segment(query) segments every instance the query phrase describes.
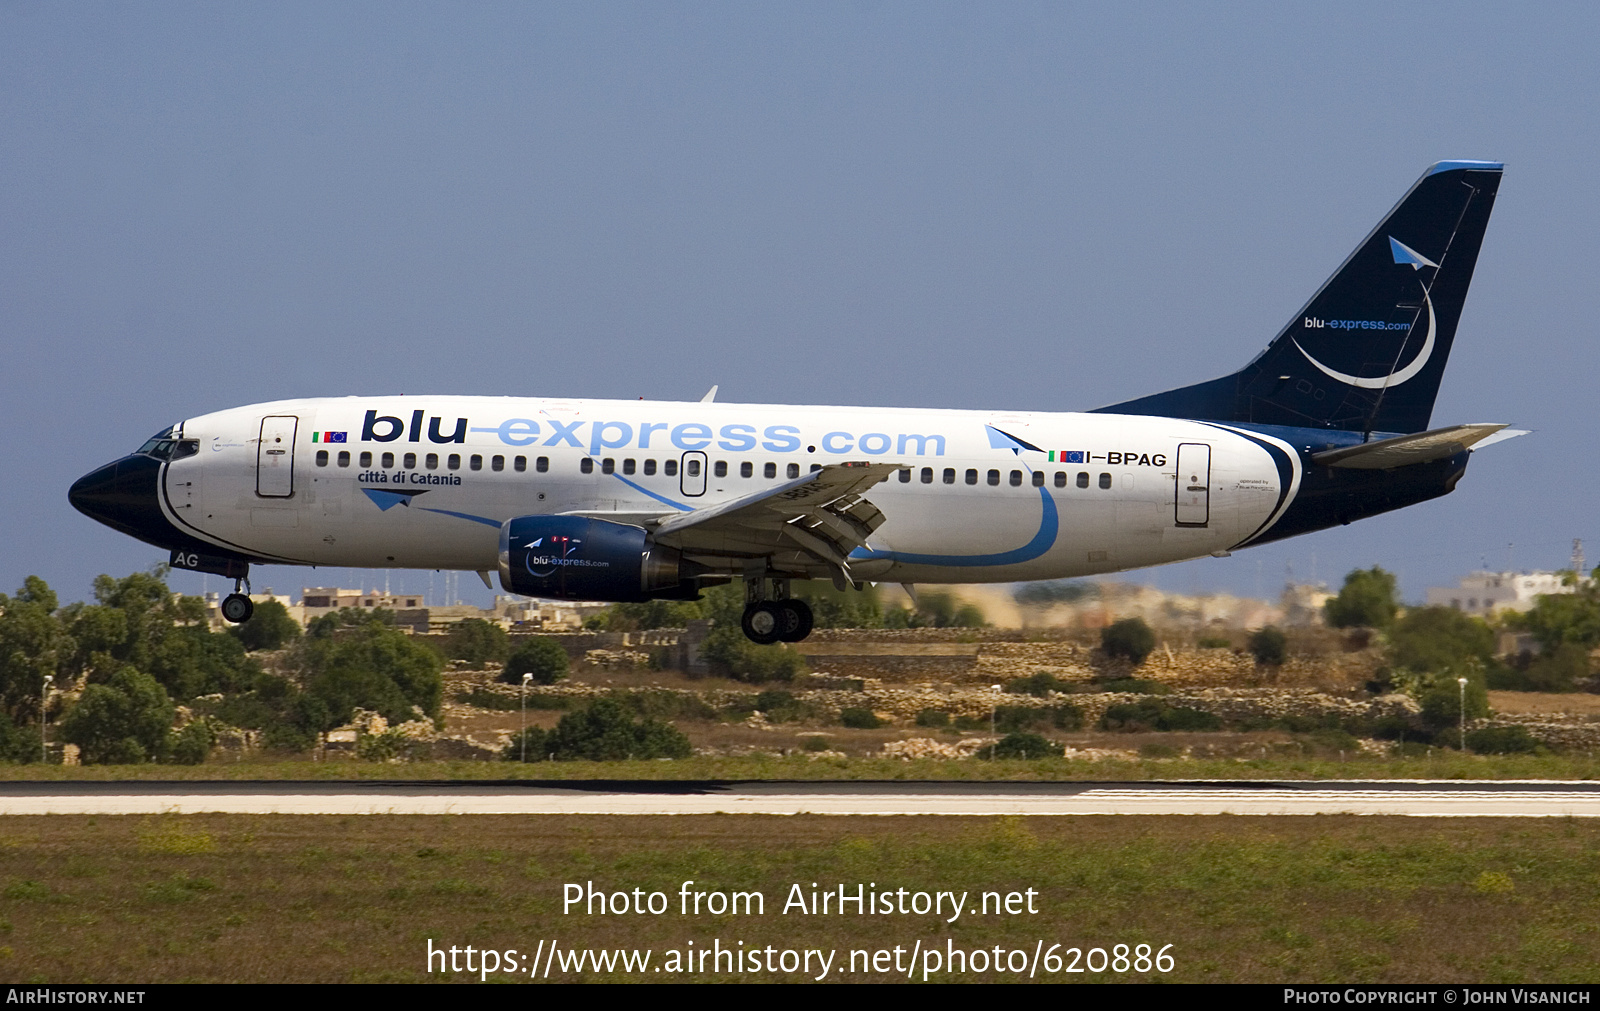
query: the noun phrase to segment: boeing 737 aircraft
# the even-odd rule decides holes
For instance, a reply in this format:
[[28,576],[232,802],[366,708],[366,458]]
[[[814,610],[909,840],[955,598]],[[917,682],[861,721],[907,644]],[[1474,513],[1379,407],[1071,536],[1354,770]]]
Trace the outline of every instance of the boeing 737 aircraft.
[[248,619],[250,563],[471,570],[519,595],[584,600],[694,599],[702,587],[741,577],[746,587],[745,633],[755,642],[799,641],[811,631],[811,612],[789,594],[792,580],[830,579],[835,585],[1006,582],[1092,575],[1228,552],[1401,508],[1452,492],[1474,448],[1514,434],[1498,423],[1427,428],[1502,173],[1499,163],[1455,161],[1432,166],[1256,359],[1233,375],[1085,413],[888,409],[667,402],[432,396],[286,400],[205,414],[164,429],[131,454],[77,480],[69,501],[86,516],[171,552],[171,565],[236,579],[222,613],[234,623]]

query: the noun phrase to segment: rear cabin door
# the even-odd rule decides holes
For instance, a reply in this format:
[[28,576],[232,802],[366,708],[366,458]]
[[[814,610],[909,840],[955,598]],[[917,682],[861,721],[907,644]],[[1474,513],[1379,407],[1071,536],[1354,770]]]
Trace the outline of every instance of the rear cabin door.
[[1180,444],[1177,450],[1175,504],[1175,521],[1177,526],[1196,527],[1207,526],[1209,519],[1209,487],[1211,447],[1206,444]]
[[262,419],[258,452],[257,495],[261,497],[274,498],[288,498],[294,494],[294,451],[298,420],[297,416],[270,416]]
[[681,461],[680,484],[682,494],[687,497],[695,497],[704,495],[707,487],[707,454],[699,451],[691,451],[683,454]]

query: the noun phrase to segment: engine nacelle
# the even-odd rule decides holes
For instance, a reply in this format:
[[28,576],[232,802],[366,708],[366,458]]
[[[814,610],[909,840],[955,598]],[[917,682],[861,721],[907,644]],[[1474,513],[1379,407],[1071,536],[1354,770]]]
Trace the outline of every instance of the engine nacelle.
[[694,589],[683,585],[687,573],[679,551],[654,544],[646,531],[639,527],[576,516],[531,515],[510,519],[501,526],[499,556],[501,584],[509,593],[554,599],[629,602],[682,595],[686,590],[692,599]]

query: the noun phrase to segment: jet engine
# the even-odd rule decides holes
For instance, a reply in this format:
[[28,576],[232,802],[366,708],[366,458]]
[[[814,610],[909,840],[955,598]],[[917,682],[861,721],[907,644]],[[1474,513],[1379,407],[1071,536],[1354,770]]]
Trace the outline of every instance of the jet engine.
[[554,599],[635,602],[659,598],[695,599],[698,590],[689,578],[702,567],[682,559],[678,550],[655,544],[644,528],[578,516],[529,515],[508,520],[500,528],[499,565],[502,588],[515,594]]

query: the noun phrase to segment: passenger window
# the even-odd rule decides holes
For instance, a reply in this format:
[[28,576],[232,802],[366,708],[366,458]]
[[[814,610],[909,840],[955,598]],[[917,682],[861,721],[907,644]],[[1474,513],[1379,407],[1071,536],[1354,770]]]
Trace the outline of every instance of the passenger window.
[[1020,487],[1022,484],[1022,474],[1020,470],[1014,470],[1010,472],[1009,482],[1012,487]]
[[912,476],[912,471],[909,469],[903,469],[898,472],[899,481],[902,483],[910,483]]
[[326,467],[329,462],[329,453],[325,450],[318,450],[315,457],[316,466],[321,467]]
[[475,454],[470,457],[469,464],[470,470],[475,471],[481,471],[483,463],[483,459],[481,455]]
[[519,456],[514,457],[514,470],[517,472],[525,472],[527,468],[526,456]]
[[775,462],[767,462],[764,466],[763,474],[765,478],[771,479],[777,477],[777,466]]
[[740,464],[740,476],[743,478],[751,478],[753,475],[753,464],[747,461]]
[[1054,485],[1058,488],[1065,488],[1068,482],[1066,472],[1056,472],[1054,480]]
[[1081,489],[1085,489],[1089,487],[1090,483],[1088,472],[1078,472],[1076,479],[1076,486]]
[[976,485],[978,482],[978,471],[974,468],[970,468],[966,471],[965,478],[966,485]]
[[695,478],[701,476],[701,461],[698,459],[692,459],[685,462],[685,473],[687,477]]
[[504,470],[504,457],[500,455],[495,455],[491,460],[491,470],[495,472],[500,472]]
[[363,468],[370,468],[372,464],[372,454],[368,451],[363,451],[359,457],[359,466]]
[[726,477],[728,472],[727,463],[724,461],[716,461],[713,470],[714,476],[721,478]]
[[1032,483],[1034,487],[1042,487],[1045,483],[1045,476],[1044,472],[1039,472],[1035,471],[1032,475]]
[[549,466],[549,461],[548,457],[541,456],[536,459],[535,466],[537,472],[542,473],[548,472]]
[[800,472],[798,463],[791,463],[787,465],[786,473],[788,478],[792,479],[800,477]]
[[351,454],[347,451],[342,451],[338,453],[337,462],[338,466],[342,468],[349,466],[351,461]]
[[594,462],[592,458],[584,457],[580,462],[580,471],[584,474],[591,474],[594,469]]
[[459,454],[451,454],[447,460],[448,469],[453,470],[459,470],[461,465],[461,458]]
[[403,467],[406,469],[415,469],[417,464],[417,458],[415,453],[408,453],[403,456]]
[[920,477],[921,483],[930,484],[933,482],[933,469],[928,467],[922,468]]
[[622,473],[626,475],[633,475],[636,470],[636,462],[633,458],[628,458],[623,461]]
[[1099,488],[1109,490],[1112,486],[1112,475],[1109,473],[1101,473],[1098,482]]
[[656,461],[653,459],[647,459],[644,463],[643,473],[647,476],[655,475],[656,471]]
[[395,463],[395,455],[391,452],[383,452],[381,459],[381,466],[385,469],[390,469],[394,467]]
[[677,476],[678,470],[678,461],[674,459],[670,459],[663,462],[662,472],[664,476],[670,477]]
[[810,472],[814,473],[819,471],[823,469],[821,465],[812,464],[809,469]]
[[615,462],[613,458],[603,458],[601,469],[603,474],[613,474],[615,471]]
[[943,472],[943,483],[947,484],[954,484],[956,481],[956,472],[954,468],[945,468]]
[[990,469],[987,473],[987,483],[991,486],[998,486],[1000,482],[1000,472],[996,469]]
[[427,469],[432,470],[436,470],[439,463],[439,458],[437,454],[433,453],[428,453],[425,458],[425,464]]

